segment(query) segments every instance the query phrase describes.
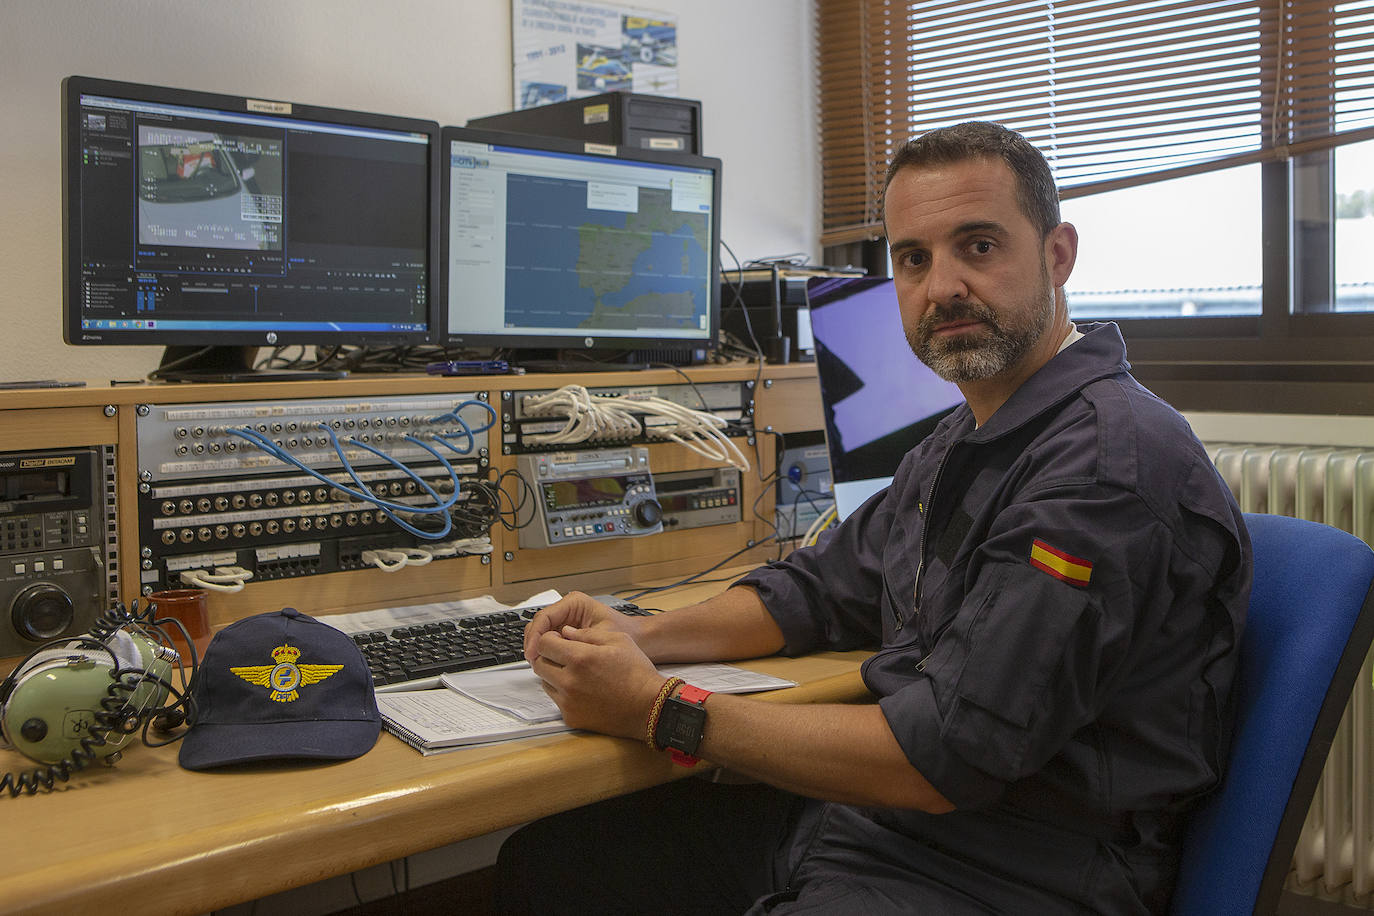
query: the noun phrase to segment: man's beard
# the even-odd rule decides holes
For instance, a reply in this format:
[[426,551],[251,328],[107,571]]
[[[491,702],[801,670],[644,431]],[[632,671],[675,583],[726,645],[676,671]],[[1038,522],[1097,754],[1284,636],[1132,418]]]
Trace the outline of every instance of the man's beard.
[[[1002,316],[985,304],[967,302],[956,302],[936,307],[922,317],[915,328],[906,328],[907,342],[917,357],[943,379],[956,383],[974,382],[996,376],[1015,364],[1027,354],[1047,329],[1052,313],[1048,276],[1042,275],[1041,283],[1028,307]],[[975,320],[985,323],[984,329],[946,338],[933,337],[937,325],[960,320]]]

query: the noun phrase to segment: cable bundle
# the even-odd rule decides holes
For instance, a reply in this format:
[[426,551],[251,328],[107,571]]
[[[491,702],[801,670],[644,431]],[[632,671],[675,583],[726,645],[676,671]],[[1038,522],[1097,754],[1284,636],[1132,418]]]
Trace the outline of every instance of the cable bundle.
[[[449,473],[452,491],[447,499],[441,498],[431,485],[414,470],[393,456],[354,437],[341,440],[327,424],[321,422],[317,427],[327,435],[345,472],[357,487],[352,488],[310,467],[286,450],[249,427],[230,428],[225,432],[246,440],[265,453],[306,473],[356,500],[374,505],[396,524],[412,534],[425,539],[438,540],[449,534],[453,525],[447,511],[460,499],[460,483],[456,470],[433,447],[411,435],[404,435],[404,439],[424,449]],[[364,449],[400,470],[434,501],[432,505],[415,505],[382,499],[369,489],[344,451],[344,443]],[[441,527],[434,532],[421,529],[398,517],[397,513],[417,515],[439,515],[442,519]]]
[[477,555],[490,554],[493,548],[488,536],[457,539],[437,544],[412,547],[378,548],[362,550],[361,557],[363,563],[378,568],[385,572],[394,572],[410,566],[423,566],[435,559],[463,555]]
[[810,525],[802,541],[802,546],[811,546],[817,543],[821,534],[837,520],[837,511],[833,504],[819,516]]
[[247,581],[253,578],[253,572],[238,566],[217,567],[211,572],[204,569],[187,570],[180,573],[181,583],[190,587],[228,593],[234,593],[242,591]]
[[[726,421],[710,412],[693,410],[657,396],[633,395],[610,397],[592,394],[582,385],[568,385],[547,394],[527,396],[523,406],[527,416],[562,416],[567,419],[563,428],[553,433],[530,435],[526,440],[533,445],[561,445],[578,444],[597,439],[626,439],[641,435],[675,442],[711,460],[725,462],[742,471],[749,471],[750,465],[746,457],[722,431],[727,427]],[[651,424],[642,422],[637,414],[670,422]]]

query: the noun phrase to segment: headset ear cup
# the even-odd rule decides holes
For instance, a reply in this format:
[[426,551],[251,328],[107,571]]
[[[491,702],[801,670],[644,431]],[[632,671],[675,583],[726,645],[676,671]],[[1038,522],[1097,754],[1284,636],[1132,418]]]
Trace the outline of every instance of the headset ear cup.
[[[74,710],[81,710],[86,717],[98,707],[103,686],[111,682],[112,658],[103,650],[70,645],[40,650],[24,663],[16,673],[14,684],[0,711],[0,734],[9,745],[39,763],[54,764],[69,757],[77,742],[63,729],[54,730],[53,724],[61,721]],[[49,722],[47,733],[36,737],[24,734],[21,729],[34,717]],[[73,692],[80,695],[80,703],[72,702]]]

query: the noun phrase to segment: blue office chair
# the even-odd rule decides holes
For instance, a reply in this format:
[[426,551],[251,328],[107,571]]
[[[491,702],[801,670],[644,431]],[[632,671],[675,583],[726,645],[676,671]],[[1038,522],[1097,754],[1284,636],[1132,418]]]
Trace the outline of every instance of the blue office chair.
[[1309,806],[1340,720],[1374,635],[1374,550],[1352,535],[1329,526],[1283,516],[1245,514],[1254,549],[1254,579],[1236,686],[1237,717],[1228,767],[1219,789],[1207,798],[1189,820],[1172,908],[1173,916],[1217,916],[1274,913]]

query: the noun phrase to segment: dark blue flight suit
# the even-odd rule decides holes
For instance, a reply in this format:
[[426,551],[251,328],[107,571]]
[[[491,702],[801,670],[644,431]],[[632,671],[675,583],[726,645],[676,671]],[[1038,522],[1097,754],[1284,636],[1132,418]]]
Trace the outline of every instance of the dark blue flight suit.
[[747,576],[785,633],[787,653],[881,645],[862,672],[912,765],[959,809],[948,815],[827,805],[819,832],[793,844],[790,884],[830,881],[899,896],[909,876],[911,901],[930,899],[931,885],[951,890],[951,900],[921,912],[960,912],[957,901],[1002,912],[1163,912],[1176,870],[1179,813],[1217,781],[1227,744],[1229,696],[1250,585],[1249,545],[1238,507],[1184,420],[1132,379],[1116,325],[1093,325],[1031,378],[979,429],[966,405],[955,411],[904,460],[891,486],[861,507],[822,544]]

